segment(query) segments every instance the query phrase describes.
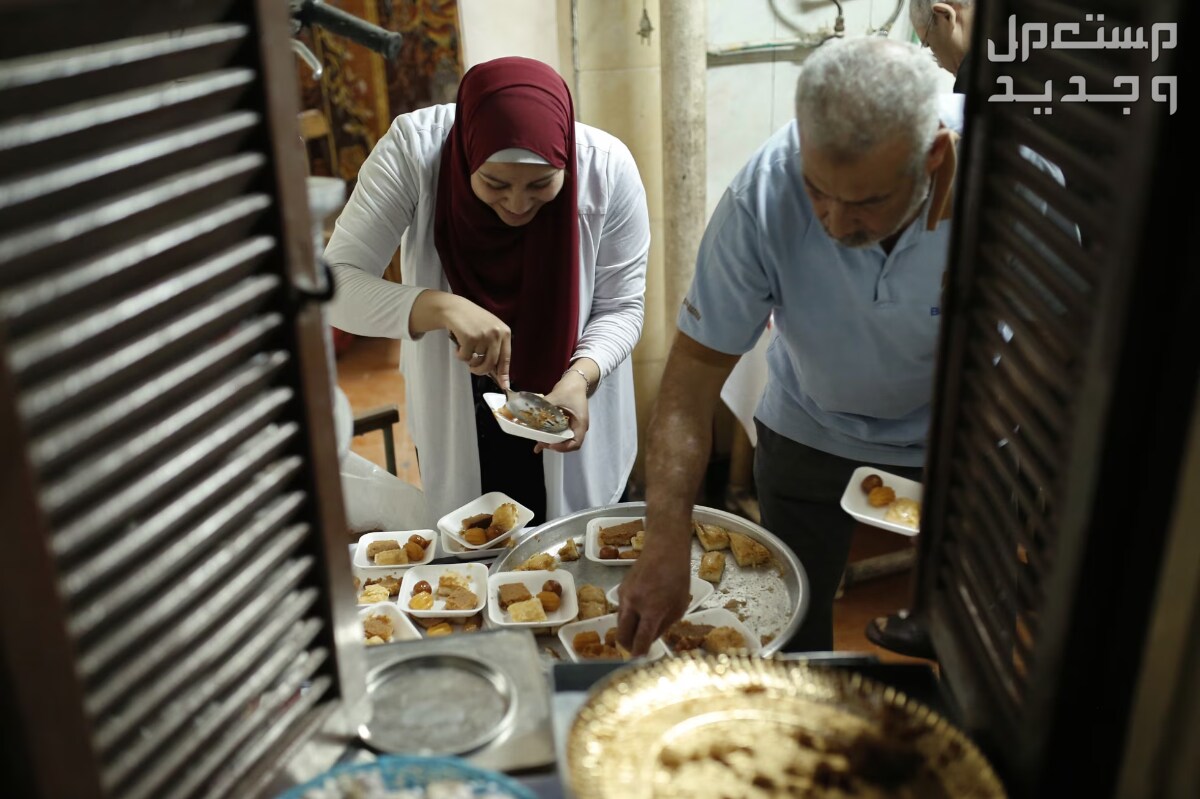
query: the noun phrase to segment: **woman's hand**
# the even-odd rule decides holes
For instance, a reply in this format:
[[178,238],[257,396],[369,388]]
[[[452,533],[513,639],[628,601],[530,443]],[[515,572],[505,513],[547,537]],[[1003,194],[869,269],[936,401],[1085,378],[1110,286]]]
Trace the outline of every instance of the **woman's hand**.
[[566,414],[570,428],[575,436],[571,439],[554,444],[538,443],[535,447],[535,453],[539,453],[545,449],[561,452],[569,452],[577,450],[581,447],[589,426],[587,383],[584,377],[574,371],[568,371],[545,397],[548,401],[562,409]]
[[501,319],[467,299],[450,293],[429,290],[422,293],[414,304],[410,319],[410,328],[414,334],[437,329],[446,329],[457,346],[455,357],[467,364],[471,373],[477,375],[494,374],[502,387],[509,387],[509,374],[511,359],[511,330]]

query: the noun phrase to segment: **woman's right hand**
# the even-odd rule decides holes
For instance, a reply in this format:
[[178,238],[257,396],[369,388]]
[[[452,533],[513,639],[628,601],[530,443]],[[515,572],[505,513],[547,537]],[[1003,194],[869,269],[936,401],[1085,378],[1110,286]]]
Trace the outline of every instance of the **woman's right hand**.
[[500,318],[467,299],[450,293],[430,290],[422,293],[414,305],[410,325],[415,328],[414,333],[445,328],[457,346],[455,357],[467,364],[471,373],[478,375],[494,374],[502,387],[508,387],[511,356],[511,330]]

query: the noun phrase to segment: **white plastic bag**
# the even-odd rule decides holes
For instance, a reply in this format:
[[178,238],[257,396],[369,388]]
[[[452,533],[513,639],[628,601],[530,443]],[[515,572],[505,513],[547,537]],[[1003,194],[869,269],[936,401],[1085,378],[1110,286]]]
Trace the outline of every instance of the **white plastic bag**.
[[353,534],[379,530],[383,531],[433,529],[436,521],[430,516],[422,490],[400,479],[366,459],[349,451],[341,460],[340,473],[349,531]]

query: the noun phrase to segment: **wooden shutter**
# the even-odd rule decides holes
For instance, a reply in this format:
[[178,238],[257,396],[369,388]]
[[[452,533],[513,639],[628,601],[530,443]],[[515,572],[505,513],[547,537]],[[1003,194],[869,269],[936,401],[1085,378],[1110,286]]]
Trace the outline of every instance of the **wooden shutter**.
[[361,648],[351,590],[331,410],[332,368],[320,308],[310,297],[324,282],[313,264],[286,2],[5,0],[0,5],[0,434],[3,632],[4,738],[23,741],[24,752],[10,763],[20,795],[87,797],[250,796],[272,762],[339,706],[355,706],[362,691]]
[[[1104,795],[1116,769],[1128,700],[1177,479],[1180,443],[1195,391],[1197,361],[1187,306],[1196,290],[1195,204],[1181,182],[1192,144],[1182,111],[1151,98],[1152,77],[1176,75],[1181,91],[1194,71],[1182,16],[1195,13],[1181,1],[1096,0],[1085,7],[1052,2],[996,0],[978,4],[963,158],[936,392],[919,568],[918,604],[927,612],[946,681],[960,704],[964,722],[986,745],[1019,795]],[[1178,22],[1178,46],[1152,59],[1148,49],[1040,49],[1009,63],[988,60],[988,39],[1007,52],[1009,24],[1075,22],[1094,39],[1096,28],[1083,14],[1104,14],[1104,30]],[[1073,76],[1084,76],[1092,94],[1113,94],[1115,78],[1137,75],[1142,99],[1132,104],[1061,102]],[[991,102],[1001,76],[1011,77],[1016,94],[1038,94],[1053,80],[1052,103]],[[1044,167],[1047,162],[1060,169],[1065,187]]]

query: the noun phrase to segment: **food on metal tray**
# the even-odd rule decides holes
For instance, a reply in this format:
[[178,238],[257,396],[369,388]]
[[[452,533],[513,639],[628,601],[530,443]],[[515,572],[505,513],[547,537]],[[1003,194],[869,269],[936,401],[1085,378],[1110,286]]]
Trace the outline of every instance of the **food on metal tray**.
[[768,563],[771,559],[770,551],[762,544],[746,535],[739,533],[729,532],[730,547],[739,566],[746,567]]
[[725,557],[723,553],[718,551],[706,552],[701,558],[700,565],[698,571],[698,577],[715,585],[719,582],[722,576],[725,565]]
[[560,548],[557,554],[562,561],[574,561],[580,559],[580,552],[575,540],[571,538]]
[[555,556],[547,553],[540,553],[532,556],[520,565],[515,568],[514,571],[551,571],[555,569],[557,564]]
[[727,530],[716,525],[702,523],[692,520],[693,531],[700,542],[705,551],[714,551],[727,549],[729,545],[729,534]]
[[445,621],[428,629],[427,634],[428,636],[433,637],[449,635],[453,632],[451,625]]

